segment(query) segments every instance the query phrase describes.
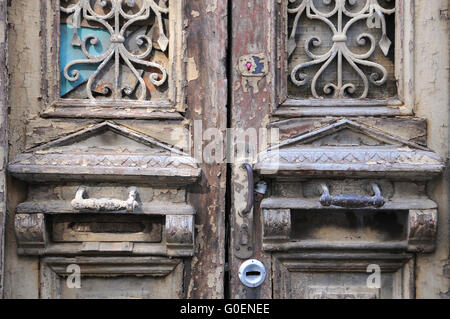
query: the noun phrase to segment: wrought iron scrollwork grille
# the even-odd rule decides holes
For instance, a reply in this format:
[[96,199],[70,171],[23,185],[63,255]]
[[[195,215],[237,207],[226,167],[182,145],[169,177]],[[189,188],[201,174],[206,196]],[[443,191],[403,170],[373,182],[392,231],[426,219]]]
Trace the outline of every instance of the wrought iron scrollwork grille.
[[[384,0],[384,6],[381,4],[381,0],[288,0],[288,14],[291,24],[289,29],[288,54],[290,58],[301,44],[296,39],[298,28],[302,28],[302,21],[309,20],[313,22],[326,25],[332,33],[332,46],[324,53],[315,53],[311,48],[319,48],[323,42],[320,36],[314,34],[305,40],[304,47],[304,54],[309,58],[307,62],[291,65],[290,81],[297,87],[303,87],[310,83],[312,98],[367,98],[369,91],[369,81],[376,86],[384,85],[388,78],[388,72],[384,65],[371,60],[377,47],[375,32],[381,32],[381,37],[377,44],[386,57],[392,47],[392,41],[387,34],[387,21],[386,17],[395,13],[395,0]],[[358,34],[356,38],[356,44],[361,47],[368,46],[368,51],[360,53],[355,52],[354,48],[349,47],[348,34],[352,26],[365,20],[367,26],[366,31]],[[336,63],[335,82],[325,83],[323,89],[324,95],[318,93],[318,81],[334,61]],[[344,79],[344,62],[361,78],[361,83],[353,83]],[[361,67],[369,68],[376,71],[368,76]],[[314,66],[319,69],[312,75],[306,71]],[[319,1],[323,7],[328,7],[327,11],[318,8]],[[385,4],[390,2],[393,4],[387,8]],[[359,87],[358,95],[355,95]]]
[[[159,30],[157,42],[159,51],[166,52],[168,48],[169,40],[166,35],[164,19],[169,13],[168,0],[60,0],[60,9],[63,14],[70,17],[73,30],[73,36],[69,44],[75,49],[81,50],[85,57],[80,59],[73,59],[63,66],[62,76],[68,81],[73,83],[79,80],[81,74],[80,69],[87,65],[95,66],[87,78],[85,92],[86,98],[94,100],[99,96],[107,96],[113,100],[128,98],[143,101],[148,98],[148,91],[143,74],[138,68],[147,67],[150,71],[147,81],[158,88],[167,82],[168,73],[164,65],[151,61],[150,57],[155,50],[151,33],[147,32],[143,34],[134,34],[134,39],[129,39],[128,35],[137,29],[135,25],[153,19]],[[94,24],[108,34],[108,47],[100,54],[96,55],[90,52],[90,47],[100,45],[102,41],[97,34],[89,33],[83,37],[79,36],[83,21],[87,24]],[[110,84],[105,85],[93,92],[93,84],[109,63],[114,63]],[[127,68],[131,73],[128,77],[134,77],[134,87],[119,82],[123,74],[123,68]],[[131,50],[126,44],[133,40],[135,45],[139,50]]]

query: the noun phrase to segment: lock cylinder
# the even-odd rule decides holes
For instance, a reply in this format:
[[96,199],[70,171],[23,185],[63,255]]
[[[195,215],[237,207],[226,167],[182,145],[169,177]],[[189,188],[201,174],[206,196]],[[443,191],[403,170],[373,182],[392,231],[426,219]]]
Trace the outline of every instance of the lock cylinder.
[[259,287],[265,281],[266,275],[266,270],[264,264],[258,260],[254,259],[251,259],[244,262],[240,267],[239,272],[239,276],[240,280],[246,287],[253,288]]

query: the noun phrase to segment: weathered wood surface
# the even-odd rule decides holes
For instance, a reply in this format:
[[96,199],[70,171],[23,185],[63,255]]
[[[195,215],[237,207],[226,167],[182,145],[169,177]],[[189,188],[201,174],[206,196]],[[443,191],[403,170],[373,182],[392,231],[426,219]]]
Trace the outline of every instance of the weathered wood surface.
[[[100,120],[86,119],[45,119],[38,117],[30,119],[26,129],[26,149],[32,148],[58,139],[62,136],[70,134],[76,131],[89,130],[89,128],[97,127]],[[150,136],[160,141],[169,145],[173,145],[188,152],[186,141],[189,127],[187,121],[182,122],[178,121],[160,120],[156,121],[140,120],[123,120],[119,123],[126,127],[131,128],[139,134]]]
[[[177,15],[175,19],[179,31],[171,45],[174,56],[172,77],[176,108],[168,112],[166,103],[145,114],[132,104],[129,110],[120,109],[120,105],[109,104],[116,110],[109,112],[102,108],[95,107],[88,113],[77,105],[63,109],[68,104],[52,105],[56,108],[45,109],[54,101],[58,91],[57,83],[58,67],[57,59],[58,51],[58,37],[50,37],[57,26],[57,0],[49,0],[41,3],[41,11],[37,10],[38,22],[44,17],[46,22],[41,30],[42,58],[37,65],[40,71],[33,70],[32,77],[43,81],[39,97],[35,91],[22,92],[16,85],[13,92],[22,94],[29,101],[33,101],[29,107],[18,101],[12,117],[17,125],[14,131],[16,136],[12,153],[15,155],[31,147],[41,145],[109,118],[115,118],[118,122],[190,153],[189,135],[194,133],[194,121],[199,120],[203,125],[205,130],[211,126],[225,132],[227,120],[227,101],[226,56],[228,32],[227,27],[227,1],[202,0],[193,2],[178,1],[172,2],[183,7],[183,16]],[[197,244],[194,258],[192,252],[192,246],[188,254],[186,247],[190,242],[185,245],[171,245],[169,250],[162,246],[134,243],[134,247],[125,244],[117,249],[132,249],[134,253],[144,255],[154,254],[161,255],[169,254],[187,257],[176,277],[163,288],[154,289],[163,294],[170,290],[174,294],[180,292],[179,297],[198,298],[224,298],[225,238],[225,204],[226,164],[222,163],[201,164],[202,175],[198,185],[189,188],[188,202],[194,204],[198,214],[195,218],[195,228],[189,231],[180,223],[186,236],[173,239],[180,242],[196,231]],[[95,245],[88,246],[66,244],[62,245],[48,245],[42,253],[53,255],[76,255],[83,249],[91,249],[93,254],[98,254],[114,248]],[[67,210],[66,206],[57,204],[59,210]],[[25,8],[24,16],[31,13],[31,9]],[[164,203],[166,195],[157,195]],[[192,213],[183,208],[182,212],[188,215]],[[26,254],[25,249],[19,249],[19,254]],[[45,110],[50,113],[44,112],[43,117],[38,116]],[[53,203],[49,203],[46,208],[50,209]],[[15,210],[15,204],[11,204],[11,209]],[[105,106],[103,102],[95,106]],[[156,207],[157,211],[162,211],[161,207]],[[194,216],[186,216],[190,221]],[[31,209],[39,208],[32,204]],[[195,167],[196,174],[200,171]],[[14,186],[19,181],[14,180]],[[171,169],[172,174],[176,171]]]
[[[204,0],[200,1],[187,1],[185,6],[187,47],[188,70],[187,75],[188,80],[186,93],[188,108],[186,115],[189,120],[196,121],[194,125],[202,125],[204,131],[208,128],[215,128],[224,134],[227,123],[227,90],[226,55],[228,35],[227,24],[228,1],[215,1]],[[203,169],[201,178],[191,190],[189,201],[196,208],[196,240],[195,255],[191,262],[187,261],[185,282],[186,298],[224,298],[225,240],[225,213],[226,165],[222,163],[209,164],[203,163],[199,166]]]
[[74,216],[55,216],[51,219],[52,223],[52,230],[51,237],[54,242],[140,242],[159,243],[162,239],[162,218],[154,218],[141,216],[119,215],[97,216],[93,215],[72,217]]
[[110,122],[102,122],[39,146],[16,156],[10,163],[8,169],[13,176],[33,183],[51,180],[58,182],[64,180],[72,181],[76,180],[100,182],[101,180],[112,181],[126,180],[132,183],[153,181],[165,185],[187,184],[195,182],[200,175],[200,171],[194,159],[177,148],[172,147],[153,138],[121,125]]
[[[408,299],[413,297],[414,287],[412,260],[413,255],[401,253],[364,253],[360,254],[344,253],[315,252],[308,253],[275,254],[273,258],[274,267],[273,282],[275,299],[324,299],[328,298],[339,299],[379,298],[383,299],[402,298]],[[380,289],[367,289],[367,265],[375,264],[380,267],[384,283]]]
[[408,248],[409,251],[424,252],[432,252],[436,249],[436,244],[438,221],[438,213],[437,209],[428,210],[422,209],[424,210],[410,210],[409,215]]
[[[76,257],[72,258],[56,257],[43,258],[40,269],[40,297],[44,299],[65,298],[73,299],[92,298],[117,298],[144,299],[148,298],[169,299],[182,297],[182,287],[176,284],[181,281],[183,276],[183,265],[181,260],[155,257]],[[68,289],[66,283],[68,276],[74,273],[67,271],[69,265],[78,264],[82,270],[81,277],[82,289]],[[104,286],[107,282],[110,289],[98,289],[97,285]]]
[[[376,107],[367,106],[361,107],[350,107],[320,106],[308,107],[310,106],[294,107],[287,106],[278,108],[273,114],[281,118],[288,118],[316,116],[370,116],[401,116],[412,115],[412,111],[405,107],[382,107],[384,106]],[[334,100],[332,102],[328,104],[334,104]]]
[[[350,118],[358,122],[385,132],[399,138],[425,146],[427,143],[427,123],[426,119],[406,117],[360,117]],[[299,136],[326,125],[330,124],[338,119],[333,117],[302,117],[300,118],[288,119],[276,121],[269,124],[269,128],[276,128],[280,130],[280,140],[282,141]]]
[[[41,201],[36,201],[24,202],[18,205],[16,211],[18,213],[34,214],[38,213],[53,214],[87,214],[95,212],[91,210],[77,211],[71,205],[70,201],[58,200],[45,200]],[[194,215],[195,212],[192,206],[182,203],[167,203],[157,202],[159,203],[151,202],[143,202],[137,210],[133,212],[133,215]],[[103,214],[110,214],[115,215],[130,214],[125,210],[121,211],[107,211],[101,213]]]
[[4,245],[4,233],[6,209],[6,173],[5,173],[8,157],[8,136],[7,131],[8,121],[7,117],[8,101],[8,91],[7,48],[7,0],[0,0],[0,300],[3,296],[3,275],[4,255],[3,251]]
[[38,246],[40,247],[45,245],[46,239],[45,218],[44,214],[26,215],[28,214],[15,214],[15,223],[16,237],[18,242],[22,245]]
[[264,235],[263,240],[285,241],[289,239],[291,231],[291,209],[263,209],[264,231]]
[[[367,187],[371,181],[360,179],[330,180],[322,181],[318,180],[304,181],[302,175],[298,180],[287,182],[274,181],[271,186],[271,196],[263,200],[260,205],[264,213],[264,250],[279,251],[299,249],[323,249],[338,250],[344,248],[360,250],[381,249],[399,249],[410,252],[432,252],[436,245],[437,223],[437,204],[429,198],[426,192],[426,183],[415,180],[411,182],[402,182],[387,180],[379,180],[375,182],[382,191],[383,205],[379,207],[346,207],[339,205],[324,206],[322,201],[324,194],[320,189],[324,182],[331,191],[328,195],[340,197],[350,193],[357,198],[371,193]],[[353,216],[359,220],[357,225],[350,222],[349,216]],[[282,216],[288,215],[289,219]],[[393,221],[391,216],[396,216]]]
[[132,109],[124,107],[112,110],[99,107],[88,108],[84,107],[75,107],[71,106],[67,107],[55,106],[46,110],[40,115],[44,118],[50,117],[59,118],[93,118],[97,119],[101,118],[108,119],[149,119],[147,120],[158,119],[181,120],[184,118],[177,112],[161,112],[156,110],[151,112],[143,108],[138,108]]
[[444,266],[444,275],[448,278],[450,278],[450,264],[448,264]]
[[260,155],[255,167],[263,175],[283,175],[292,176],[300,173],[304,177],[309,176],[319,176],[326,171],[331,175],[348,176],[346,175],[357,176],[363,175],[373,177],[385,174],[391,178],[432,178],[442,173],[444,166],[443,161],[439,155],[420,145],[387,133],[383,131],[352,120],[344,119],[283,142],[270,148],[267,152]]
[[[324,209],[320,203],[318,197],[314,199],[292,198],[284,198],[272,197],[264,200],[261,204],[263,208],[274,209],[286,208],[293,209]],[[434,209],[437,207],[436,203],[430,200],[425,197],[421,196],[419,199],[415,198],[405,198],[399,201],[395,200],[387,202],[383,207],[386,210],[397,210],[420,209]],[[330,211],[335,210],[339,208],[335,206],[324,208]],[[376,211],[377,209],[369,207],[370,208],[363,208],[366,210],[371,210]]]
[[[398,27],[396,37],[396,62],[395,76],[399,83],[398,90],[399,100],[395,99],[380,101],[359,100],[355,102],[340,103],[335,100],[315,102],[286,99],[287,84],[286,82],[287,60],[282,56],[286,54],[284,35],[285,12],[282,7],[287,1],[268,2],[256,1],[235,1],[231,9],[232,17],[232,48],[231,75],[232,85],[231,96],[232,100],[231,127],[241,129],[270,127],[280,128],[281,140],[287,140],[331,123],[341,117],[356,117],[368,126],[377,128],[406,141],[419,144],[414,148],[421,149],[426,145],[427,139],[426,121],[399,116],[413,115],[414,100],[413,33],[414,6],[409,2],[400,1],[396,23]],[[246,219],[239,216],[245,204],[248,194],[246,173],[240,167],[239,163],[235,163],[230,181],[231,185],[230,240],[229,250],[230,262],[230,296],[234,298],[271,297],[272,293],[271,282],[265,282],[260,288],[248,290],[243,287],[235,275],[242,260],[236,257],[236,243],[239,237],[240,227],[250,222],[253,226],[252,239],[253,257],[261,260],[267,267],[267,273],[272,273],[271,267],[274,263],[267,255],[261,252],[260,242],[261,234],[259,203],[257,199],[252,215]],[[241,59],[250,55],[265,56],[269,66],[265,66],[266,74],[258,78],[244,78],[238,64]],[[393,248],[407,250],[407,240],[395,244]],[[271,119],[271,106],[277,107],[286,102],[286,104],[274,111]],[[442,166],[438,159],[436,173],[441,172]],[[292,280],[287,283],[301,285],[301,281]],[[355,152],[360,151],[358,145],[354,145]],[[273,282],[278,280],[276,270]],[[407,292],[403,297],[410,295],[410,288]],[[270,120],[278,121],[269,125]],[[376,245],[367,249],[377,249]],[[283,118],[293,118],[288,121]],[[293,247],[299,249],[305,247]]]
[[[283,70],[283,59],[275,47],[284,45],[282,21],[272,8],[285,1],[262,1],[258,0],[228,1],[206,0],[188,1],[181,22],[188,39],[188,53],[176,56],[187,69],[187,81],[178,83],[180,89],[187,88],[187,100],[181,99],[182,107],[186,106],[187,113],[147,113],[125,110],[110,113],[104,110],[97,113],[98,109],[82,114],[76,106],[62,111],[59,107],[53,115],[64,119],[38,117],[42,100],[47,106],[46,94],[53,89],[58,70],[47,74],[45,70],[57,68],[57,63],[36,63],[41,57],[37,53],[41,41],[44,46],[43,53],[51,50],[57,55],[57,36],[45,41],[38,35],[40,18],[45,15],[45,10],[39,11],[39,2],[14,0],[11,12],[12,27],[10,47],[14,53],[11,62],[15,69],[11,72],[12,92],[10,152],[14,155],[29,147],[38,145],[98,121],[93,119],[118,118],[120,122],[171,144],[182,142],[176,146],[188,150],[187,137],[178,132],[189,126],[195,132],[191,120],[199,120],[205,129],[212,126],[225,130],[227,119],[227,98],[226,61],[227,37],[232,38],[232,53],[230,94],[234,104],[230,106],[231,124],[234,128],[264,127],[268,124],[270,106],[284,103],[286,92],[275,92],[274,85],[281,91],[287,85]],[[412,54],[406,55],[399,71],[400,86],[399,93],[405,100],[406,108],[375,107],[345,108],[330,104],[324,107],[310,106],[300,108],[292,100],[290,107],[283,107],[274,115],[283,118],[302,117],[273,123],[272,127],[280,127],[283,141],[331,122],[332,118],[317,118],[324,115],[341,116],[373,116],[357,120],[423,146],[427,141],[426,121],[392,116],[411,114],[414,96],[418,95],[416,111],[419,116],[427,117],[430,122],[430,147],[443,153],[448,151],[445,146],[448,139],[440,134],[446,125],[446,111],[441,102],[447,100],[438,88],[442,81],[439,54],[434,53],[431,70],[427,58],[441,46],[433,45],[415,46],[424,53],[414,69]],[[224,297],[225,240],[226,236],[225,211],[226,164],[201,164],[203,174],[198,186],[190,188],[189,202],[194,204],[198,212],[196,219],[196,256],[177,267],[177,277],[167,289],[155,289],[162,294],[176,293],[179,297],[204,298]],[[8,292],[10,296],[38,296],[33,285],[39,281],[33,275],[38,266],[37,259],[17,260],[15,241],[10,239],[8,260],[10,273]],[[272,281],[268,278],[262,287],[252,291],[243,287],[237,277],[237,270],[242,261],[234,258],[232,242],[230,248],[230,296],[235,298],[272,297]],[[419,296],[433,296],[428,287],[435,285],[436,266],[442,273],[442,265],[433,261],[447,259],[447,251],[442,259],[442,254],[424,258],[418,267],[408,267],[418,272],[405,273],[412,279],[416,273],[422,292]],[[235,217],[245,203],[247,196],[247,181],[245,172],[237,166],[230,179],[232,183],[231,242],[238,233]],[[244,88],[236,64],[241,56],[262,54],[266,56],[268,63],[266,76],[245,82],[248,86]],[[254,222],[255,257],[263,261],[269,274],[274,263],[274,296],[279,295],[277,262],[261,252],[260,198],[255,201]],[[441,37],[429,37],[439,20],[435,15],[439,12],[432,4],[433,10],[418,10],[419,40],[427,37],[432,41],[443,42]],[[415,48],[412,33],[413,8],[408,5],[399,17],[401,23],[406,16],[406,26],[399,33],[403,43],[399,47],[413,52]],[[24,186],[16,181],[11,185],[10,207],[13,212],[17,201],[23,201]],[[163,255],[166,251],[153,246],[147,250],[135,244],[134,249],[140,253]],[[0,0],[0,35],[4,38],[4,22],[5,0]],[[0,108],[6,117],[6,94],[0,94]],[[0,65],[0,90],[6,73],[5,63]],[[66,250],[51,246],[47,252],[53,254],[63,254]],[[441,204],[446,199],[442,194],[429,189]],[[234,20],[228,36],[227,17],[231,13]],[[4,60],[5,42],[0,40],[0,59]],[[0,125],[0,143],[6,136],[5,126]],[[447,236],[440,235],[437,243],[449,242]],[[39,93],[41,69],[44,76],[41,95]],[[50,28],[41,31],[43,37],[51,35]],[[168,118],[173,120],[133,120],[137,119]],[[412,77],[416,69],[420,78],[416,82]],[[78,253],[79,247],[71,247],[73,255]],[[185,275],[184,286],[178,284]],[[423,31],[421,24],[431,29]],[[180,120],[184,114],[188,121]],[[418,84],[417,94],[413,87]],[[54,5],[58,0],[49,0]]]
[[[274,24],[274,1],[248,0],[250,1],[233,1],[231,10],[232,18],[232,32],[233,36],[231,40],[232,51],[231,72],[231,92],[232,104],[231,125],[233,129],[245,131],[249,128],[255,128],[258,132],[259,128],[265,128],[268,123],[270,105],[275,102],[274,87],[275,62],[277,58],[274,50],[275,44],[272,35]],[[271,298],[272,292],[271,279],[269,275],[259,288],[247,288],[242,285],[238,277],[238,270],[244,260],[236,258],[236,250],[239,246],[239,235],[241,226],[248,224],[249,229],[253,229],[250,238],[253,244],[253,253],[252,258],[258,259],[265,265],[267,274],[271,274],[271,256],[261,251],[262,225],[258,198],[255,202],[254,208],[247,219],[240,218],[239,213],[245,208],[248,194],[247,175],[245,170],[241,169],[239,163],[234,163],[231,179],[231,208],[230,215],[229,274],[230,298]],[[263,77],[248,79],[247,82],[252,85],[244,86],[244,82],[238,70],[238,64],[241,57],[249,55],[265,54],[268,65],[266,66],[267,74]]]
[[194,242],[193,233],[193,221],[194,219],[192,215],[167,215],[166,218],[166,230],[165,228],[167,242],[171,244],[191,244]]

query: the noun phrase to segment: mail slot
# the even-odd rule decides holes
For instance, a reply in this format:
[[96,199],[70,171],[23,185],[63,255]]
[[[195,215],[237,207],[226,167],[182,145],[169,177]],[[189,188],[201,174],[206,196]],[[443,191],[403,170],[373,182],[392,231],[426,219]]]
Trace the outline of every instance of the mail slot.
[[328,210],[293,210],[291,214],[292,222],[292,233],[291,237],[296,240],[305,240],[345,242],[397,242],[406,241],[407,235],[408,215],[408,211],[403,210],[395,211],[343,210],[330,211]]
[[402,250],[412,252],[432,251],[435,246],[437,219],[437,205],[426,196],[425,184],[417,182],[399,182],[382,179],[333,179],[323,180],[317,179],[298,182],[272,181],[271,194],[261,202],[264,224],[263,248],[268,251],[290,251],[300,249],[375,249]]
[[135,216],[119,215],[115,216],[107,215],[94,215],[82,216],[60,215],[51,217],[52,229],[51,235],[54,242],[115,242],[126,241],[156,243],[162,241],[162,228],[163,218],[160,216]]

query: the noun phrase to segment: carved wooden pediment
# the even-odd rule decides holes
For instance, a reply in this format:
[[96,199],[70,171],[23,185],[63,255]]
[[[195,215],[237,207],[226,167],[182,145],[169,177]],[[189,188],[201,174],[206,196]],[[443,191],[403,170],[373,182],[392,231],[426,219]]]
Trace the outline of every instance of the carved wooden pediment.
[[16,156],[9,165],[9,171],[16,177],[23,180],[32,182],[47,181],[115,181],[121,181],[144,182],[148,184],[183,185],[195,182],[201,173],[195,159],[177,149],[126,127],[107,121],[87,128],[36,147]]
[[286,141],[271,148],[266,152],[259,155],[255,168],[261,175],[281,177],[295,177],[299,175],[303,177],[314,176],[359,177],[388,176],[388,177],[429,179],[441,173],[444,167],[442,159],[435,153],[427,148],[417,144],[386,133],[355,121],[344,119],[311,132]]

